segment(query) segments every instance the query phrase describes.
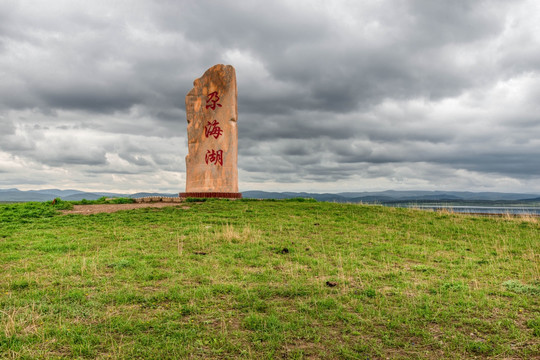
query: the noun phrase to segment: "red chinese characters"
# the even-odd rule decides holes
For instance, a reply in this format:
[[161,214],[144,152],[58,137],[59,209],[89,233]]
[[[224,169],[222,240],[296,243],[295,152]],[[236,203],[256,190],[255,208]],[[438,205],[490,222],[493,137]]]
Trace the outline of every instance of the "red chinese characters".
[[[204,129],[204,133],[206,138],[213,137],[217,140],[223,133],[223,131],[219,125],[219,122],[216,120],[211,121],[213,122],[208,121]],[[207,165],[211,164],[215,165],[219,165],[223,166],[223,150],[216,150],[212,149],[207,151],[205,158],[205,161]],[[206,109],[216,110],[216,107],[223,107],[219,102],[220,98],[217,91],[215,91],[207,95],[206,104]]]
[[222,107],[222,105],[217,102],[220,100],[217,91],[215,91],[207,95],[206,105],[206,109],[210,108],[213,110],[217,109],[216,108],[216,106],[218,107]]
[[207,151],[205,159],[207,165],[210,164],[218,165],[218,164],[222,166],[223,164],[223,152],[222,150],[218,150],[216,151],[212,149],[213,150],[207,150]]
[[212,122],[208,121],[206,126],[205,127],[204,132],[206,137],[214,136],[215,140],[216,139],[221,135],[223,134],[223,131],[219,125],[219,121],[218,123],[216,119]]

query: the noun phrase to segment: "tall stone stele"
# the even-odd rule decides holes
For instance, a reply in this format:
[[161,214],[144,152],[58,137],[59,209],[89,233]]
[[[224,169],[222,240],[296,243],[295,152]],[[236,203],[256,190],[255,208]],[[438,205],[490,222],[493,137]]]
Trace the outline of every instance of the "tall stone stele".
[[219,64],[207,70],[202,77],[194,81],[194,86],[185,97],[186,106],[188,143],[188,154],[186,158],[186,193],[180,193],[180,197],[207,197],[242,198],[238,191],[237,150],[238,135],[237,128],[237,88],[235,70],[232,66]]

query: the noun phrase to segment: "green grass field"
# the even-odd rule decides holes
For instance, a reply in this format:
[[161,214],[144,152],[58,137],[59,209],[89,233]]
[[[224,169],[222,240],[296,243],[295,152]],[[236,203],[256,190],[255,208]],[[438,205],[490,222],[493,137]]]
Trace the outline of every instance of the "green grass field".
[[372,206],[299,201],[215,201],[182,203],[177,207],[137,210],[87,216],[58,214],[57,209],[67,204],[34,203],[0,205],[0,359],[79,358],[116,359],[176,359],[180,358],[223,359],[238,358],[273,359],[445,359],[474,358],[531,359],[540,355],[540,218],[491,218]]

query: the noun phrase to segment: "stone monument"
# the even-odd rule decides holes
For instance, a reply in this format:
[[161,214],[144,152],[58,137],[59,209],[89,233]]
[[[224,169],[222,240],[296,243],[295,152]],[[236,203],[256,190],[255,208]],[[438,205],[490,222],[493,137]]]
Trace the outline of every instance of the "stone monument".
[[241,193],[238,192],[237,149],[238,134],[237,129],[237,90],[235,70],[232,66],[219,64],[207,70],[202,77],[194,81],[194,86],[185,97],[186,106],[188,143],[188,154],[186,158],[186,193],[180,193],[180,197],[206,197],[241,198]]

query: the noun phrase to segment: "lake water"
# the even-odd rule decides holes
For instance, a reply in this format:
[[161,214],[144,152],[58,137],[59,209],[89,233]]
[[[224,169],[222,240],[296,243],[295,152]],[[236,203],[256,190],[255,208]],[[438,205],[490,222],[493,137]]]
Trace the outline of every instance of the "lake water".
[[454,206],[450,205],[422,205],[407,204],[395,206],[398,207],[415,208],[425,210],[434,210],[436,211],[447,210],[451,212],[462,213],[473,213],[492,214],[497,215],[501,214],[503,215],[507,214],[516,215],[535,215],[540,216],[540,207],[534,206],[517,206],[513,207],[497,206],[464,206],[458,205]]

